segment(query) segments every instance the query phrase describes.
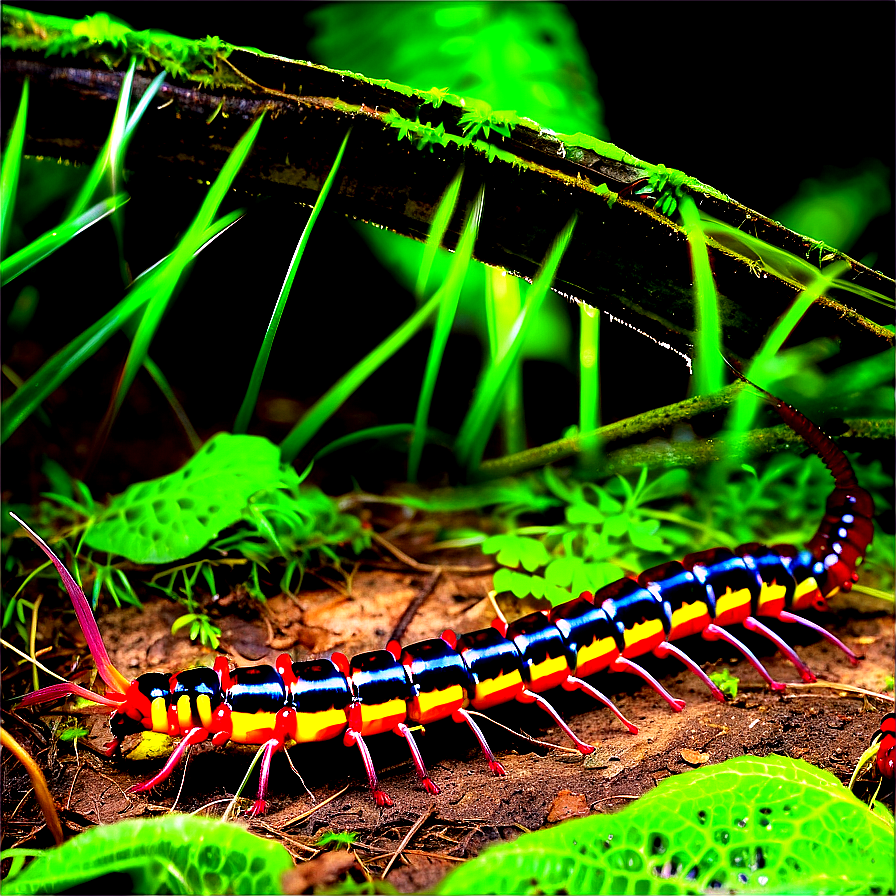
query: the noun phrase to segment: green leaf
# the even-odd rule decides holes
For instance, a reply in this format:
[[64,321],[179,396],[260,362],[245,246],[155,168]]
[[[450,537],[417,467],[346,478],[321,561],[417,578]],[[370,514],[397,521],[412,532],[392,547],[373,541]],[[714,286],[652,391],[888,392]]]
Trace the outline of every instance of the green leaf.
[[293,867],[292,858],[282,845],[256,836],[240,827],[211,819],[175,814],[156,819],[127,820],[90,829],[57,848],[45,851],[14,879],[3,881],[4,894],[56,893],[79,888],[86,893],[90,883],[105,875],[121,873],[130,875],[133,883],[130,892],[147,894],[170,893],[215,894],[282,893],[281,875]]
[[482,545],[482,552],[488,554],[497,553],[497,562],[504,566],[517,568],[521,565],[527,570],[531,572],[548,563],[551,558],[542,542],[536,539],[513,534],[501,534],[488,537]]
[[157,479],[132,485],[123,493],[115,497],[86,532],[84,540],[89,547],[120,555],[138,563],[163,563],[184,558],[201,549],[224,528],[238,521],[251,496],[260,490],[276,488],[281,480],[280,460],[278,447],[263,437],[219,433],[179,470]]
[[801,761],[772,755],[766,758],[743,757],[669,778],[619,813],[578,819],[486,849],[484,853],[450,873],[436,889],[437,894],[491,893],[590,894],[703,894],[707,892],[849,894],[892,893],[894,889],[893,826],[873,813],[830,774]]

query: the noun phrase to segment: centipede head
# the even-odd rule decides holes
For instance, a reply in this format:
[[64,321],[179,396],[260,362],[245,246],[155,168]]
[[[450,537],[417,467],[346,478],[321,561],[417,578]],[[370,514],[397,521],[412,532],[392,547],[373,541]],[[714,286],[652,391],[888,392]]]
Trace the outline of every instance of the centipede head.
[[107,650],[85,595],[63,563],[40,536],[36,533],[14,513],[9,515],[20,524],[34,543],[44,552],[54,565],[72,602],[79,622],[100,675],[108,688],[105,697],[70,682],[64,682],[47,687],[27,695],[20,701],[20,706],[29,706],[73,695],[89,700],[113,712],[123,706],[128,701],[126,696],[132,684],[110,661]]

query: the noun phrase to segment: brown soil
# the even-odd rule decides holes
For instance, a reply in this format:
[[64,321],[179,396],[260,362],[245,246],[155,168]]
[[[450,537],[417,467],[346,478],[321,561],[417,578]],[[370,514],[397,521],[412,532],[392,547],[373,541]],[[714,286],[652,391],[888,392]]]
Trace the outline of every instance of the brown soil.
[[[312,801],[281,755],[274,759],[267,816],[247,823],[252,831],[279,839],[300,860],[315,856],[314,841],[325,830],[358,832],[354,855],[377,877],[414,825],[419,824],[387,879],[402,891],[417,891],[432,885],[453,865],[492,842],[572,816],[619,809],[669,776],[745,754],[798,756],[847,780],[889,706],[835,689],[789,688],[782,696],[767,689],[754,669],[724,646],[699,642],[686,646],[699,662],[729,669],[741,679],[738,698],[724,705],[714,701],[696,678],[673,661],[647,663],[670,691],[688,702],[680,715],[632,675],[604,675],[598,684],[641,730],[630,736],[611,714],[580,695],[548,694],[578,735],[598,748],[584,759],[538,709],[516,705],[499,707],[491,715],[504,724],[561,747],[563,751],[536,746],[485,721],[480,723],[508,773],[502,778],[492,777],[466,728],[442,721],[417,738],[440,795],[431,797],[419,787],[402,740],[385,735],[369,739],[373,757],[394,807],[378,810],[367,788],[359,756],[336,741],[292,749],[291,757],[318,802]],[[157,771],[159,762],[110,761],[96,752],[109,737],[105,717],[81,716],[91,735],[80,741],[77,755],[31,715],[28,725],[5,713],[5,726],[31,749],[46,772],[65,824],[73,833],[92,825],[176,809],[190,813],[209,803],[218,816],[242,779],[254,748],[196,748],[185,777],[179,771],[152,795],[127,795],[127,788]],[[430,574],[398,567],[357,572],[349,596],[327,589],[271,599],[265,606],[234,598],[219,601],[222,649],[238,663],[271,662],[284,649],[297,658],[339,649],[348,655],[381,646]],[[894,624],[883,605],[851,595],[838,601],[832,630],[866,659],[854,668],[838,650],[787,625],[787,636],[821,680],[876,690],[893,670]],[[174,671],[211,658],[169,630],[180,609],[155,597],[141,610],[127,608],[107,613],[99,621],[114,662],[129,678],[146,671]],[[443,573],[401,639],[406,643],[436,636],[448,627],[460,633],[487,626],[493,614],[484,596],[491,582],[489,573],[468,574]],[[18,765],[4,761],[4,844],[42,842],[41,817],[32,796],[17,805],[29,785]],[[792,667],[769,646],[742,632],[774,677],[790,682],[796,678]],[[332,860],[305,869],[296,893],[334,874]],[[84,653],[82,636],[70,625],[74,656]],[[45,614],[42,624],[48,644],[54,620]],[[138,740],[136,736],[124,744],[125,755]],[[473,567],[483,562],[479,555],[467,559]],[[70,719],[63,713],[48,725]]]

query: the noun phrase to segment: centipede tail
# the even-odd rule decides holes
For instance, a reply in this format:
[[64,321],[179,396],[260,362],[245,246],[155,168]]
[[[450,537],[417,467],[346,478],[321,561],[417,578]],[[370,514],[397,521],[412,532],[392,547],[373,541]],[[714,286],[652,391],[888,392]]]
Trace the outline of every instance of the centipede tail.
[[896,714],[891,712],[885,715],[878,730],[872,740],[878,744],[876,759],[876,765],[880,773],[884,777],[892,779],[894,775],[894,767],[896,767]]
[[[350,658],[335,652],[331,658],[296,662],[283,653],[274,664],[231,669],[225,657],[217,657],[212,668],[190,669],[173,674],[147,673],[130,682],[112,665],[83,592],[46,543],[13,515],[56,567],[71,598],[108,692],[103,696],[69,683],[54,685],[22,698],[23,707],[78,694],[110,711],[111,753],[127,734],[151,730],[182,739],[157,775],[131,789],[139,792],[158,786],[170,776],[190,746],[208,739],[217,747],[229,741],[263,748],[257,797],[248,814],[263,814],[273,755],[291,744],[337,740],[358,751],[377,806],[393,805],[379,783],[366,738],[391,732],[405,741],[424,790],[438,794],[411,729],[447,719],[470,728],[495,776],[506,774],[470,713],[512,702],[535,705],[553,720],[583,755],[595,749],[575,735],[545,694],[553,690],[579,691],[608,707],[632,734],[639,730],[588,678],[611,671],[638,675],[677,712],[686,706],[636,661],[642,656],[674,657],[701,680],[717,700],[724,701],[722,692],[676,642],[693,635],[727,642],[750,662],[773,690],[784,688],[729,628],[739,625],[774,642],[807,683],[816,677],[795,652],[763,619],[806,626],[841,649],[854,664],[859,659],[839,639],[798,612],[811,607],[822,608],[838,591],[851,588],[873,535],[873,501],[859,485],[849,462],[834,442],[797,410],[765,392],[787,424],[808,443],[830,469],[835,483],[820,525],[806,549],[754,543],[693,553],[579,596],[548,611],[532,613],[509,624],[496,619],[490,628],[458,636],[447,630],[439,637],[404,646],[392,641],[384,648]],[[882,773],[892,776],[896,743],[896,724],[891,713],[882,724],[877,762]]]

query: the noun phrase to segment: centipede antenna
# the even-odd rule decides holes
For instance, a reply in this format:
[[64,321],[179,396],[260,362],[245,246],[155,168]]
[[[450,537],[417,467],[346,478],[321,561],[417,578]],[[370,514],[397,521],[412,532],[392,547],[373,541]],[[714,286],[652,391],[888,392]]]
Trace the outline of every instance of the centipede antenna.
[[51,560],[59,575],[73,604],[78,620],[86,639],[91,653],[95,659],[100,676],[113,691],[125,695],[131,682],[120,672],[112,664],[88,602],[84,593],[62,562],[42,538],[14,513],[8,513],[24,529],[29,537],[47,556]]

